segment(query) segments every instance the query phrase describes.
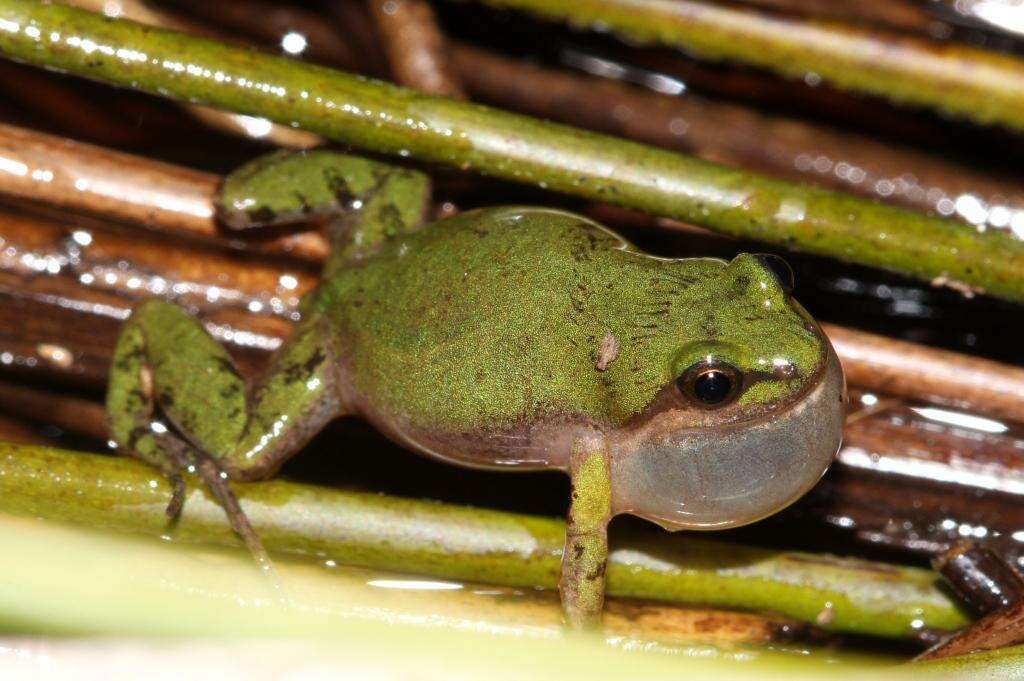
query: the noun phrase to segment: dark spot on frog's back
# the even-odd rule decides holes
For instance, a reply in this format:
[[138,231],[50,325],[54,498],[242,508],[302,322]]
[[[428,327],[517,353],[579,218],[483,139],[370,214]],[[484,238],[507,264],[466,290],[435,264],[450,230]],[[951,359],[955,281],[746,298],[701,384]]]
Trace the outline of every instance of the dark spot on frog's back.
[[326,357],[324,352],[321,348],[317,348],[312,356],[305,361],[300,363],[290,365],[285,368],[283,373],[286,383],[304,382],[310,379],[318,367],[325,361]]
[[715,339],[718,335],[718,329],[712,314],[708,313],[701,322],[701,329],[707,339]]
[[294,196],[296,200],[300,206],[300,210],[302,214],[308,214],[312,212],[312,208],[306,195],[298,191],[294,191]]
[[245,211],[249,221],[254,224],[260,224],[272,222],[277,216],[276,212],[265,206],[259,207],[261,208]]
[[593,229],[593,226],[587,223],[578,223],[582,229],[591,251],[596,250],[599,244],[599,240]]
[[389,203],[381,208],[380,215],[381,220],[384,226],[385,232],[388,236],[394,236],[404,231],[404,223],[402,222],[401,213],[393,203]]
[[233,397],[237,395],[241,389],[240,384],[236,382],[232,382],[223,387],[219,392],[219,395],[223,398],[227,399]]
[[139,440],[151,431],[147,428],[139,426],[131,430],[126,444],[128,450],[135,451]]
[[225,357],[217,356],[212,358],[212,359],[218,366],[220,370],[224,371],[236,376],[239,376],[236,368],[230,359]]
[[739,275],[733,282],[730,291],[730,297],[734,299],[745,294],[749,288],[750,284],[750,280],[748,276],[744,275]]
[[140,349],[134,349],[134,348],[120,357],[115,364],[116,367],[119,371],[126,372],[130,370],[134,364],[140,357],[144,357],[144,352]]
[[339,206],[348,207],[354,201],[356,197],[351,191],[344,177],[339,173],[328,171],[325,174],[325,180],[336,200]]

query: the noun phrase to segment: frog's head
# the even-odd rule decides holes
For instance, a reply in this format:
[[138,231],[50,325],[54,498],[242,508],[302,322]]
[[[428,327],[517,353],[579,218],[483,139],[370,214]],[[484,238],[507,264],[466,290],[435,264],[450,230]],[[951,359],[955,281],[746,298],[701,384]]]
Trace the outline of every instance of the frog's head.
[[694,316],[680,321],[678,347],[671,347],[667,376],[673,377],[643,410],[612,435],[612,476],[615,510],[644,517],[670,529],[717,529],[747,524],[774,513],[799,498],[821,477],[839,447],[844,417],[845,384],[840,364],[827,338],[800,305],[791,298],[792,274],[785,262],[775,256],[741,255],[695,288],[689,308]]

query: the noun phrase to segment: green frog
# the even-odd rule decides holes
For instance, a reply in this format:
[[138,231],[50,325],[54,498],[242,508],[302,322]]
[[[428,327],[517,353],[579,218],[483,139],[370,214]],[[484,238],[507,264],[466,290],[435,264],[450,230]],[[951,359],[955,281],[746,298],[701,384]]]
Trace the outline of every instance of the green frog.
[[332,245],[319,286],[302,300],[301,320],[260,377],[248,383],[198,321],[170,302],[149,299],[136,306],[117,342],[106,401],[118,450],[156,466],[175,484],[169,515],[181,510],[183,471],[196,472],[226,509],[235,529],[259,555],[263,549],[230,490],[229,481],[267,479],[332,418],[359,415],[407,448],[455,465],[513,471],[559,469],[571,476],[572,488],[559,588],[567,621],[577,627],[599,622],[603,601],[608,521],[617,514],[634,514],[671,530],[728,528],[756,521],[790,504],[819,480],[840,444],[845,386],[837,356],[816,324],[791,296],[792,272],[775,256],[742,254],[729,262],[711,258],[671,259],[645,254],[607,228],[576,214],[547,208],[503,207],[467,211],[424,227],[431,191],[424,173],[324,149],[274,154],[250,162],[225,178],[218,201],[219,219],[230,229],[322,223]]

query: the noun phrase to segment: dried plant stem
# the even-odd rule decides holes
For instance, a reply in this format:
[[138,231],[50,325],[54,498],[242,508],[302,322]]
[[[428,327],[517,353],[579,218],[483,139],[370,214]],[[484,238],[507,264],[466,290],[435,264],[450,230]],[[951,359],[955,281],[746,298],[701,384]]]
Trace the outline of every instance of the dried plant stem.
[[859,23],[869,23],[921,33],[929,32],[937,23],[936,18],[930,14],[922,4],[913,0],[863,0],[853,3],[843,0],[740,0],[742,4],[776,11],[823,18],[837,19]]
[[459,82],[448,61],[446,41],[438,26],[432,9],[426,0],[368,0],[379,32],[383,39],[384,47],[396,82],[431,94],[465,100],[465,95]]
[[963,540],[948,551],[932,559],[932,567],[943,576],[963,601],[976,613],[987,614],[1010,606],[1024,596],[1024,577],[997,554],[981,545],[976,540]]
[[186,108],[195,118],[213,128],[229,134],[251,139],[258,139],[277,146],[296,149],[312,148],[324,144],[325,140],[319,136],[301,130],[278,124],[274,124],[251,117],[202,106],[190,106]]
[[321,260],[327,253],[326,241],[317,233],[295,233],[267,241],[241,242],[224,237],[215,220],[213,198],[221,180],[219,176],[71,140],[0,123],[0,154],[14,163],[18,172],[0,173],[0,193],[103,217],[112,220],[147,226],[152,229],[237,247],[241,246]]
[[159,244],[143,241],[115,229],[97,229],[28,214],[0,211],[5,249],[0,254],[0,283],[7,279],[16,282],[27,292],[60,293],[69,286],[83,285],[90,290],[109,292],[128,300],[159,296],[175,300],[198,311],[236,309],[280,317],[282,322],[298,318],[293,313],[301,295],[316,285],[317,277],[305,268],[233,255],[228,251],[198,247],[179,242]]
[[75,433],[87,435],[98,440],[106,440],[109,436],[105,409],[102,405],[93,401],[52,392],[39,390],[0,380],[0,410],[16,416],[59,426]]
[[4,415],[0,415],[0,440],[16,444],[31,445],[39,445],[44,446],[50,443],[47,438],[42,436],[24,423],[21,420]]
[[135,300],[156,295],[175,300],[202,316],[210,332],[231,349],[244,366],[253,366],[253,350],[274,350],[289,332],[299,295],[315,284],[315,277],[299,268],[229,258],[222,252],[163,242],[155,249],[152,243],[129,238],[115,230],[83,229],[79,218],[73,224],[2,211],[0,267],[0,365],[7,370],[39,374],[102,387],[119,324],[126,319]]
[[1024,599],[1007,608],[991,613],[943,642],[931,648],[916,659],[920,661],[937,660],[980,651],[990,651],[1024,643]]
[[967,535],[978,537],[978,544],[997,553],[1001,559],[1023,566],[1024,551],[1013,536],[1024,524],[1024,506],[1019,502],[1024,494],[1024,440],[1011,434],[984,434],[950,426],[944,426],[909,409],[901,408],[846,422],[844,442],[831,472],[803,501],[787,513],[790,521],[800,520],[814,527],[830,526],[841,535],[872,546],[892,548],[931,557],[949,550]]
[[543,0],[481,0],[489,6],[527,11],[538,17],[611,30],[634,41],[678,47],[704,58],[734,61],[768,69],[787,77],[803,77],[811,72],[837,88],[887,97],[895,102],[928,106],[981,123],[1000,124],[1024,131],[1024,62],[1014,57],[956,44],[939,45],[920,38],[804,19],[771,15],[744,9],[687,0],[579,0],[568,4]]
[[970,409],[1024,423],[1024,368],[859,331],[825,323],[823,327],[839,354],[849,384],[892,395]]
[[[929,281],[949,282],[1013,300],[1024,300],[1024,244],[1003,232],[973,233],[956,223],[815,188],[796,185],[626,141],[358,78],[352,75],[124,21],[113,21],[73,8],[26,0],[1,0],[0,17],[18,30],[0,32],[0,53],[16,59],[117,84],[191,100],[302,127],[335,140],[382,152],[411,156],[691,222],[720,231],[892,270]],[[101,44],[111,51],[82,48]]]
[[983,0],[935,0],[935,4],[944,11],[938,13],[956,23],[961,23],[974,28],[984,28],[1014,38],[1019,38],[1021,34],[1021,16],[1022,8],[1020,4],[1014,0],[998,0],[994,2]]

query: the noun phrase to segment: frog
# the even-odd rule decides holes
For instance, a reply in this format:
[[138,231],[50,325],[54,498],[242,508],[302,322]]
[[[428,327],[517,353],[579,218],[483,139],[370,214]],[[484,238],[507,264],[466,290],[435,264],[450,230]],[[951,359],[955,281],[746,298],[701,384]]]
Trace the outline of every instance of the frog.
[[106,399],[112,437],[118,451],[154,466],[174,484],[167,515],[177,516],[185,498],[183,475],[196,474],[226,511],[233,527],[258,556],[266,553],[231,489],[232,481],[266,480],[334,418],[362,417],[392,440],[415,452],[457,466],[505,471],[558,470],[570,476],[571,488],[558,586],[566,624],[584,630],[601,622],[610,519],[621,514],[638,516],[669,530],[718,530],[752,523],[785,508],[809,490],[824,473],[841,443],[846,382],[828,337],[793,297],[793,273],[779,256],[743,253],[729,260],[706,257],[668,258],[645,253],[608,228],[579,214],[548,207],[513,206],[474,208],[430,223],[431,181],[425,172],[328,148],[260,155],[225,177],[216,201],[218,219],[227,231],[319,226],[330,244],[319,285],[302,298],[300,320],[260,374],[249,381],[240,374],[227,351],[186,311],[168,299],[148,299],[136,304],[116,340]]

